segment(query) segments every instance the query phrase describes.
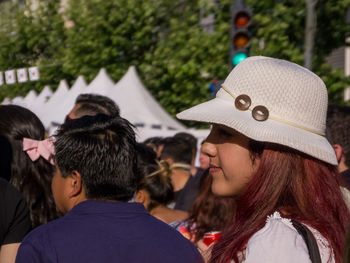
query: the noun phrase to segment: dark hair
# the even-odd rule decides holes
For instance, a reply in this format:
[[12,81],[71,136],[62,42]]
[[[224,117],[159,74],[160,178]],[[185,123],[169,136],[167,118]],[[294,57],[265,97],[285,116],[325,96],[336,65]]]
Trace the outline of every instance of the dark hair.
[[82,182],[88,199],[127,201],[131,199],[136,189],[136,165],[135,134],[130,123],[126,120],[118,116],[108,116],[103,114],[99,114],[95,116],[85,116],[78,119],[67,121],[61,128],[56,136],[55,148],[56,152],[55,158],[63,177],[67,177],[74,170],[78,171],[82,177]]
[[301,153],[287,147],[266,143],[264,151],[260,153],[262,147],[257,147],[258,151],[252,149],[250,142],[250,148],[253,163],[256,156],[260,156],[258,169],[249,183],[246,190],[237,200],[237,206],[235,216],[230,227],[213,247],[210,262],[222,263],[234,261],[238,262],[238,253],[243,250],[252,235],[265,226],[267,217],[276,211],[284,211],[284,216],[306,224],[319,231],[327,240],[334,253],[336,262],[340,262],[343,248],[344,236],[350,215],[342,196],[337,178],[339,176],[336,167]]
[[156,153],[152,148],[148,146],[144,143],[136,143],[137,157],[138,167],[142,167],[143,165],[152,164],[157,164],[156,161],[157,158]]
[[180,138],[186,141],[191,146],[193,159],[196,157],[197,149],[197,143],[198,141],[196,137],[189,133],[185,132],[179,132],[174,135],[175,138]]
[[21,192],[25,198],[30,210],[30,215],[33,228],[57,218],[59,214],[56,209],[51,191],[51,182],[54,171],[54,166],[41,157],[37,161],[32,161],[23,149],[23,137],[42,141],[45,137],[45,130],[43,125],[39,119],[34,113],[27,109],[16,105],[0,105],[0,134],[11,146],[11,150],[7,147],[1,147],[0,151],[5,154],[11,154],[11,163],[7,162],[11,167],[10,183],[16,187]]
[[150,147],[143,143],[136,143],[137,159],[137,181],[139,182],[145,175],[144,169],[143,167],[148,165],[150,164],[157,165],[156,158],[157,160],[157,156],[154,150]]
[[142,190],[146,190],[149,195],[151,200],[149,206],[148,204],[147,210],[150,211],[159,205],[168,205],[174,198],[173,187],[171,182],[170,175],[169,167],[166,162],[161,162],[161,166],[156,160],[156,153],[149,147],[143,143],[138,143],[136,149],[137,147],[138,165],[138,176],[137,191]]
[[157,154],[159,148],[162,144],[162,142],[163,138],[161,137],[153,137],[146,139],[143,143],[148,146],[152,148],[155,153]]
[[10,181],[11,175],[11,164],[13,155],[12,152],[11,143],[5,137],[1,136],[0,137],[0,177],[6,180],[6,181]]
[[174,137],[170,138],[166,138],[166,140],[163,140],[164,144],[161,154],[160,158],[163,160],[170,158],[176,163],[180,163],[191,164],[192,160],[192,151],[191,146],[187,142],[180,138],[177,138]]
[[349,224],[347,229],[345,242],[344,243],[343,259],[343,263],[350,263],[350,224]]
[[206,170],[203,175],[201,183],[198,194],[190,211],[187,229],[190,233],[194,235],[194,243],[196,243],[203,238],[206,232],[215,231],[220,231],[224,232],[230,225],[234,217],[235,209],[235,201],[233,197],[223,197],[214,195],[211,190],[212,178],[211,176],[208,176],[208,170]]
[[329,105],[327,115],[327,127],[330,134],[331,140],[334,144],[338,144],[342,147],[345,158],[345,164],[350,168],[350,107],[348,106],[333,105]]
[[82,111],[86,111],[90,113],[85,115],[95,115],[100,113],[108,115],[115,115],[119,116],[120,112],[119,108],[115,102],[111,99],[107,97],[102,95],[96,94],[86,93],[88,94],[80,94],[77,98],[75,102],[75,104],[80,104],[81,106],[77,111],[77,113],[82,113]]
[[172,183],[171,184],[169,165],[165,161],[161,161],[160,165],[152,163],[146,164],[139,167],[139,172],[143,175],[138,184],[137,190],[146,190],[150,197],[150,202],[147,208],[148,211],[150,211],[154,208],[160,205],[167,205],[174,200],[174,193]]

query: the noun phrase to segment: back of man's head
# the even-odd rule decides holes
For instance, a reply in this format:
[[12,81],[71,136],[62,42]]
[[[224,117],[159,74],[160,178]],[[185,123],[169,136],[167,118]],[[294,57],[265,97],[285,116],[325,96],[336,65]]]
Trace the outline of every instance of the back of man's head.
[[333,105],[329,105],[327,115],[327,127],[333,144],[339,144],[342,148],[345,159],[345,164],[350,168],[350,107],[348,106]]
[[180,138],[186,141],[191,146],[192,152],[192,158],[195,159],[197,151],[197,142],[198,142],[196,137],[189,133],[185,132],[179,132],[174,135],[175,138]]
[[74,120],[67,121],[61,128],[56,136],[55,148],[56,152],[55,156],[57,165],[61,171],[62,176],[66,177],[74,171],[80,172],[87,199],[127,201],[131,199],[136,189],[136,182],[137,178],[136,171],[136,165],[135,134],[130,123],[126,120],[118,116],[109,116],[100,114],[95,116],[87,116]]
[[165,160],[169,159],[169,158],[173,160],[173,162],[178,163],[191,164],[192,158],[192,150],[190,145],[186,141],[181,138],[169,137],[171,138],[167,138],[163,141],[164,143],[163,148],[161,154],[160,159]]
[[75,102],[75,106],[69,115],[73,112],[75,118],[79,118],[86,115],[93,116],[98,114],[102,114],[119,116],[120,112],[119,108],[114,101],[107,97],[102,95],[96,94],[92,94],[88,93],[86,94],[80,94],[77,98]]

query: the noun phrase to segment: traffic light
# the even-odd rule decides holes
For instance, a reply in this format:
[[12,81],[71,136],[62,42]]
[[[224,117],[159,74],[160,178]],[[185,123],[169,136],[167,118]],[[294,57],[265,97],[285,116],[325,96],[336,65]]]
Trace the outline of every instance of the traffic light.
[[230,39],[231,43],[230,56],[230,62],[232,67],[236,66],[236,65],[249,56],[249,49],[251,42],[251,33],[249,29],[252,19],[252,12],[249,8],[245,7],[243,0],[236,0],[234,5],[231,10],[231,35]]

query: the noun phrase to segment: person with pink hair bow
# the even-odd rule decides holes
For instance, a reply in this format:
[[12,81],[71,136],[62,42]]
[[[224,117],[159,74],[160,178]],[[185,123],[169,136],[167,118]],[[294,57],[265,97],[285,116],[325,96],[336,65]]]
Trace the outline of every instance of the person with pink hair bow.
[[54,147],[53,143],[55,140],[54,138],[50,138],[43,140],[40,141],[27,138],[23,138],[23,151],[25,151],[33,162],[37,160],[41,157],[42,157],[53,165],[54,165],[53,154],[54,156]]
[[26,108],[14,105],[0,105],[0,135],[3,143],[0,144],[0,159],[4,156],[10,156],[10,158],[4,158],[0,163],[0,176],[9,181],[24,197],[29,207],[31,223],[31,227],[34,228],[54,219],[58,218],[60,214],[56,210],[51,190],[51,183],[55,168],[53,158],[54,149],[51,138],[45,139],[45,130],[43,124],[35,114]]

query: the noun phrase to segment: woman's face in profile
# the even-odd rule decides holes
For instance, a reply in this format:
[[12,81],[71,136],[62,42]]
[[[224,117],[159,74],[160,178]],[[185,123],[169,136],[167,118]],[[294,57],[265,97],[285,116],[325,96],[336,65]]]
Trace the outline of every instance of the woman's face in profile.
[[260,161],[257,158],[253,164],[250,154],[249,147],[249,138],[226,126],[214,124],[211,131],[202,148],[202,151],[210,157],[210,168],[209,173],[213,176],[212,190],[214,194],[225,196],[232,196],[237,197],[241,195],[245,190],[252,177],[256,171]]

